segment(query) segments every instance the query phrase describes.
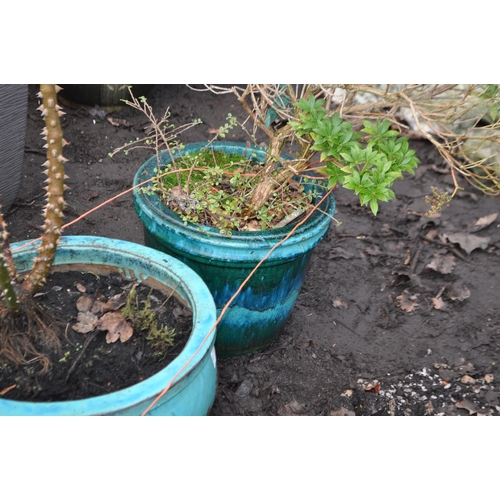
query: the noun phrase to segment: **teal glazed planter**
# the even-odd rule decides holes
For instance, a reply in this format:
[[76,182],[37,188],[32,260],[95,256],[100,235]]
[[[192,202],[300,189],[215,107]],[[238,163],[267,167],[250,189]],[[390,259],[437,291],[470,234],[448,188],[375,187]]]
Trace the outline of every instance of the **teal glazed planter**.
[[[228,357],[261,350],[269,345],[283,329],[297,299],[307,271],[312,252],[328,230],[335,208],[334,198],[330,195],[320,207],[323,212],[317,211],[284,243],[276,249],[259,268],[229,308],[217,328],[216,348],[218,357]],[[219,314],[254,268],[276,243],[281,241],[290,231],[294,224],[278,229],[250,232],[233,232],[231,238],[220,234],[219,230],[203,225],[185,225],[179,216],[167,208],[155,194],[144,194],[138,189],[134,189],[135,210],[143,224],[146,245],[171,255],[185,263],[203,278],[212,294]],[[265,150],[258,148],[249,148],[242,143],[218,142],[210,147],[228,152],[249,155],[255,153],[262,162],[265,157]],[[134,186],[153,177],[157,165],[156,155],[144,163],[135,176]],[[206,146],[206,142],[186,145],[183,153],[195,152]],[[171,161],[167,152],[159,158],[164,165]]]
[[[193,271],[177,260],[153,249],[133,243],[105,238],[86,236],[70,236],[62,238],[57,250],[53,270],[57,271],[72,270],[87,271],[102,275],[117,272],[129,278],[135,278],[156,289],[169,293],[174,289],[177,298],[193,311],[193,331],[184,349],[169,365],[153,376],[137,384],[110,394],[79,400],[65,402],[29,403],[0,398],[0,415],[33,416],[142,415],[173,379],[172,386],[147,414],[167,416],[182,415],[206,415],[213,404],[216,388],[216,363],[214,347],[215,332],[209,333],[216,320],[215,304],[207,287]],[[35,242],[21,242],[13,246],[14,259],[19,273],[30,271],[37,246]],[[17,250],[26,243],[30,245]]]

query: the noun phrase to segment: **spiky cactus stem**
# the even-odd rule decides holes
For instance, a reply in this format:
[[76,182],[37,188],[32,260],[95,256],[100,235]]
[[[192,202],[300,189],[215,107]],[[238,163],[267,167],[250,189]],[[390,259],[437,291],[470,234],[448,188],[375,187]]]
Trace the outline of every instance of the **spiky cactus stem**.
[[20,311],[20,307],[14,287],[15,283],[15,268],[8,241],[8,233],[6,228],[6,224],[0,211],[0,224],[2,232],[0,237],[1,241],[0,264],[0,285],[1,289],[0,296],[3,300],[3,303],[0,303],[0,312],[2,316],[6,312],[10,314],[18,314]]
[[46,138],[47,160],[42,166],[47,167],[46,173],[47,177],[47,204],[44,210],[45,221],[43,228],[44,232],[32,270],[24,282],[23,287],[28,293],[32,294],[43,285],[52,265],[55,255],[57,245],[61,232],[64,201],[63,195],[65,188],[64,182],[65,178],[64,164],[67,160],[62,153],[62,149],[65,144],[59,117],[65,114],[57,104],[56,93],[60,90],[57,85],[42,84],[38,96],[42,98],[42,104],[39,108],[45,120],[45,127],[42,133]]

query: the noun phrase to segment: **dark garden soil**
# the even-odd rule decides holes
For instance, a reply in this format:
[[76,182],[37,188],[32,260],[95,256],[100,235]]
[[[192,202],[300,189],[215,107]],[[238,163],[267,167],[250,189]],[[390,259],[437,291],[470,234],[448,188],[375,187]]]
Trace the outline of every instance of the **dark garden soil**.
[[[453,182],[442,159],[425,140],[411,142],[421,162],[414,179],[410,177],[395,184],[396,199],[382,205],[377,218],[344,189],[335,190],[337,220],[314,252],[306,281],[284,332],[267,351],[218,361],[218,390],[210,415],[496,415],[500,414],[500,217],[493,219],[500,211],[500,198],[485,196],[461,180],[463,188],[439,217],[425,218],[425,199],[432,185],[446,190]],[[107,153],[142,134],[148,121],[133,109],[108,112],[97,107],[66,106],[62,123],[66,140],[71,143],[66,148],[68,183],[66,217],[68,223],[112,197],[131,187],[135,171],[153,152],[139,151],[110,158]],[[41,117],[37,110],[36,87],[30,86],[28,123],[23,178],[19,195],[6,217],[14,242],[40,235],[44,155]],[[181,85],[154,85],[148,100],[159,114],[170,105],[173,124],[200,117],[203,123],[183,135],[183,143],[204,141],[212,137],[229,112],[241,118],[245,115],[232,95],[217,96],[207,93],[197,93]],[[92,234],[143,243],[142,227],[133,209],[130,192],[66,228],[63,234]],[[225,140],[247,141],[242,130],[234,130]]]
[[[43,370],[43,363],[37,362],[16,368],[6,364],[0,365],[0,378],[4,397],[16,400],[37,402],[44,401],[65,401],[85,398],[107,394],[133,385],[153,375],[166,366],[179,354],[186,343],[192,328],[191,313],[173,297],[165,297],[161,292],[125,279],[120,274],[112,274],[108,276],[73,271],[52,273],[43,288],[34,296],[41,306],[52,314],[59,332],[60,345],[57,350],[37,342],[38,351],[50,359],[50,370]],[[130,291],[134,289],[134,298],[128,300],[138,310],[144,310],[144,302],[149,304],[149,311],[154,311],[158,325],[167,326],[175,331],[174,345],[170,346],[163,344],[163,350],[148,340],[148,332],[140,329],[134,321],[122,316]]]

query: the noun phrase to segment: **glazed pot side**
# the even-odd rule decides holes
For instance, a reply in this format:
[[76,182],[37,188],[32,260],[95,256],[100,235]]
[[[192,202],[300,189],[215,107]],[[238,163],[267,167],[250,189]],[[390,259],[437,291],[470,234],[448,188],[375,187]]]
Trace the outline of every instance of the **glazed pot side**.
[[[103,275],[116,271],[128,278],[134,278],[167,294],[174,290],[177,298],[193,311],[193,330],[184,349],[170,364],[153,376],[135,385],[106,395],[79,400],[64,402],[30,403],[0,398],[0,415],[142,415],[173,379],[171,389],[149,410],[148,415],[206,415],[214,401],[216,388],[216,363],[214,350],[215,332],[208,334],[216,319],[215,305],[208,289],[201,279],[182,263],[153,249],[125,241],[87,236],[71,236],[61,238],[52,271],[79,270]],[[13,251],[18,272],[25,272],[31,269],[37,246],[36,241],[25,247],[25,241],[12,246],[14,250],[22,246],[21,250]]]
[[[264,261],[231,305],[217,328],[216,348],[218,357],[240,355],[262,349],[269,345],[283,329],[296,301],[305,277],[313,250],[328,230],[335,207],[334,198],[330,196],[321,204],[321,210],[328,215],[317,211],[285,242],[274,250],[270,257]],[[202,277],[212,294],[219,314],[257,264],[264,258],[271,248],[285,238],[294,225],[289,225],[284,228],[252,232],[234,232],[232,237],[221,235],[218,229],[197,225],[185,225],[180,217],[166,207],[156,195],[142,193],[134,189],[134,206],[143,224],[146,245],[173,256],[186,264]],[[248,148],[245,144],[219,142],[212,145],[215,149],[221,149],[227,152],[251,155],[254,151],[263,159],[266,151],[255,148]],[[134,185],[144,181],[152,176],[157,165],[156,156],[147,161],[136,174]],[[193,152],[205,147],[207,143],[197,143],[185,146],[184,153]],[[165,154],[160,160],[166,164],[171,159]],[[315,186],[320,192],[324,190]]]

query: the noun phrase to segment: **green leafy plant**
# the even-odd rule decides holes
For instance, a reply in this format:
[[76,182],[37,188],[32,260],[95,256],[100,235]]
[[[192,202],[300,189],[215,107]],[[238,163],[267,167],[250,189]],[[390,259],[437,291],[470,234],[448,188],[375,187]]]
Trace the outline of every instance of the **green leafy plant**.
[[[193,90],[235,94],[250,119],[238,124],[232,114],[206,148],[239,124],[247,134],[250,142],[257,144],[267,141],[265,162],[246,165],[238,178],[226,164],[215,168],[204,165],[198,157],[183,157],[177,131],[185,130],[199,121],[176,128],[168,124],[168,116],[157,121],[147,100],[133,97],[129,104],[144,113],[152,122],[152,130],[148,137],[135,141],[127,147],[151,147],[158,154],[165,150],[170,153],[171,163],[167,166],[161,164],[153,188],[171,209],[178,212],[186,223],[202,223],[216,226],[227,235],[236,230],[268,229],[290,222],[312,207],[308,190],[296,189],[297,183],[323,179],[329,188],[339,185],[355,192],[362,206],[368,206],[375,215],[380,211],[380,203],[394,199],[393,183],[406,173],[412,174],[420,161],[409,146],[409,136],[428,139],[448,164],[455,184],[451,199],[460,188],[455,175],[461,175],[486,193],[493,194],[500,192],[499,167],[487,163],[495,157],[477,159],[476,155],[486,146],[500,147],[500,134],[497,123],[500,94],[497,85],[414,85],[272,84],[249,84],[243,87],[223,87],[208,84],[200,86],[189,85]],[[176,176],[176,185],[161,183],[160,177],[171,174]],[[292,145],[292,158],[283,158],[284,147]],[[431,206],[434,213],[447,203],[435,203]],[[236,195],[235,184],[241,181],[243,176],[248,176],[238,187]],[[161,132],[162,127],[173,132],[168,136]],[[486,119],[495,122],[485,127],[483,123]],[[410,135],[410,126],[417,130]]]
[[[185,223],[199,223],[219,228],[222,233],[230,236],[233,231],[271,229],[291,222],[311,208],[315,194],[314,190],[304,189],[302,184],[326,181],[329,188],[338,183],[355,192],[359,197],[362,205],[368,205],[376,215],[379,201],[387,201],[395,196],[390,186],[404,171],[412,173],[418,162],[413,150],[409,149],[407,138],[398,137],[398,132],[390,129],[390,121],[364,121],[364,129],[355,132],[352,123],[343,119],[328,108],[330,104],[314,86],[304,86],[299,96],[290,85],[268,86],[248,85],[242,94],[233,89],[254,123],[254,129],[250,132],[230,114],[215,136],[201,153],[185,155],[178,131],[184,130],[200,121],[177,128],[169,124],[169,111],[160,119],[156,119],[151,107],[145,98],[132,97],[127,103],[147,116],[152,125],[150,135],[116,149],[111,155],[138,147],[148,147],[156,151],[159,165],[153,184],[142,188],[144,192],[156,192],[167,206],[179,214]],[[217,139],[225,137],[237,125],[242,126],[253,143],[257,143],[257,128],[265,132],[269,141],[264,163],[254,158],[232,157],[214,152],[210,147]],[[283,157],[282,150],[289,141],[295,141],[299,150],[290,158]],[[168,151],[171,162],[167,165],[161,163],[160,151]],[[320,154],[319,161],[313,162],[313,156]],[[169,136],[163,130],[171,131]]]
[[[390,185],[382,186],[394,174],[412,170],[411,152],[405,151],[406,158],[394,157],[382,145],[386,142],[402,150],[404,142],[397,139],[408,137],[428,140],[442,157],[448,166],[454,182],[451,198],[461,189],[457,179],[461,177],[486,194],[500,195],[500,122],[497,117],[500,106],[500,87],[495,84],[409,84],[387,85],[339,84],[249,84],[244,87],[225,87],[206,84],[201,86],[189,86],[195,90],[219,93],[234,93],[253,121],[254,125],[251,137],[255,137],[255,131],[260,130],[269,138],[268,158],[261,185],[253,193],[252,202],[256,207],[268,197],[273,188],[273,182],[269,176],[285,143],[291,142],[297,145],[296,161],[287,163],[276,180],[286,182],[287,169],[299,173],[311,167],[311,152],[321,151],[324,161],[328,162],[326,173],[330,183],[336,182],[344,187],[356,189],[361,202],[377,209],[379,202],[390,196]],[[366,172],[374,168],[366,165],[362,156],[350,154],[348,144],[354,140],[361,141],[360,149],[367,148],[366,139],[378,119],[379,125],[395,133],[378,139],[379,152],[385,153],[393,165],[388,176],[383,173],[384,181]],[[352,159],[360,162],[356,168],[363,182],[371,177],[375,186],[383,189],[374,191],[370,185],[368,192],[360,187],[356,175],[344,176],[346,158],[336,156],[341,150]],[[353,134],[362,133],[365,139],[349,137],[350,122]],[[327,144],[331,134],[341,142]],[[297,105],[302,100],[309,104]],[[339,116],[334,120],[330,118],[335,114]],[[319,99],[325,100],[320,107]],[[339,133],[334,129],[340,127]]]
[[164,358],[168,351],[174,344],[176,336],[175,329],[164,326],[159,326],[156,311],[152,309],[150,294],[140,305],[137,295],[135,287],[133,287],[127,296],[127,301],[121,312],[123,317],[131,321],[137,329],[147,332],[146,340],[151,348],[159,358]]
[[344,187],[353,191],[359,196],[361,205],[369,205],[373,213],[378,214],[378,201],[388,201],[395,196],[390,187],[396,179],[403,177],[403,172],[413,173],[419,161],[414,155],[414,151],[409,149],[407,137],[398,137],[398,132],[390,129],[390,121],[386,120],[373,123],[367,120],[362,121],[364,128],[359,132],[353,132],[352,123],[343,120],[338,113],[329,116],[323,107],[325,99],[316,99],[311,94],[308,100],[302,99],[295,105],[299,110],[298,121],[290,122],[291,129],[301,138],[307,138],[312,145],[310,149],[320,153],[320,161],[327,163],[320,171],[328,177],[328,187],[334,186],[338,183]]

